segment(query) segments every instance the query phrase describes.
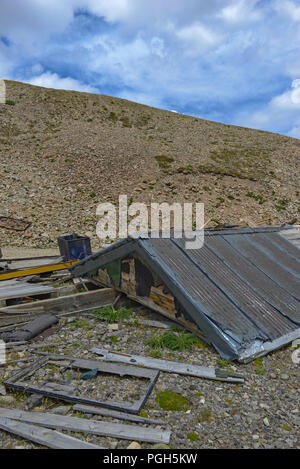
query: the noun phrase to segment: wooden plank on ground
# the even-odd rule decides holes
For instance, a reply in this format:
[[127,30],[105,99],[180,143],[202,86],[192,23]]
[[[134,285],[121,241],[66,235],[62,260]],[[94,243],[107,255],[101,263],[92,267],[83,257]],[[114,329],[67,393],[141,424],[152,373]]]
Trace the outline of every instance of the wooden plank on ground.
[[0,417],[0,430],[7,432],[52,449],[104,449],[96,445],[88,443],[83,441],[47,428],[42,428],[39,426],[32,425],[4,417]]
[[100,415],[105,417],[109,417],[121,420],[125,420],[133,422],[146,424],[163,425],[165,422],[152,419],[148,418],[120,412],[86,405],[76,404],[78,405],[73,406],[73,411],[83,412],[84,413],[96,415]]
[[0,417],[4,417],[18,421],[38,425],[49,428],[77,432],[87,433],[124,439],[135,441],[142,441],[154,443],[163,443],[168,444],[170,439],[170,431],[163,431],[153,428],[146,428],[134,425],[127,425],[119,423],[103,422],[75,417],[71,417],[54,414],[35,412],[24,411],[13,409],[0,408]]

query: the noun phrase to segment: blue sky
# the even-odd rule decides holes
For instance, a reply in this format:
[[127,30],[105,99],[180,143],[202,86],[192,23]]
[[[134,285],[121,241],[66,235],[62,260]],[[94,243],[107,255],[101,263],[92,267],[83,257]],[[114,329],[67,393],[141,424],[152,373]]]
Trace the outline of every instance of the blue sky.
[[54,88],[71,89],[111,95],[158,107],[226,123],[268,130],[300,138],[300,0],[58,0],[0,0],[0,78],[12,79]]

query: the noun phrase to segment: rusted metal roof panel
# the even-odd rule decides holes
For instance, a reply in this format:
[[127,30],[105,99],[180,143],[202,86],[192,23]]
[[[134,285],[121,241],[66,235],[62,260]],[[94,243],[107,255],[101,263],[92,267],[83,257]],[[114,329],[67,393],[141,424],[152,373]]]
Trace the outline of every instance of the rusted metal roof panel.
[[266,229],[228,229],[219,231],[213,230],[206,231],[204,246],[200,249],[186,250],[184,239],[145,238],[141,237],[137,239],[129,238],[91,256],[70,269],[76,277],[114,260],[124,258],[129,252],[139,255],[157,274],[190,317],[224,358],[246,361],[283,345],[300,336],[300,250],[287,239],[288,229],[280,233],[281,229],[271,227]]
[[272,279],[276,283],[288,292],[298,300],[300,300],[300,282],[288,268],[288,260],[283,266],[275,257],[270,255],[266,250],[257,246],[254,241],[251,241],[252,236],[256,236],[252,234],[253,235],[242,235],[244,236],[234,235],[226,237],[226,241],[238,251],[241,256],[241,261],[243,257],[247,259],[260,270]]

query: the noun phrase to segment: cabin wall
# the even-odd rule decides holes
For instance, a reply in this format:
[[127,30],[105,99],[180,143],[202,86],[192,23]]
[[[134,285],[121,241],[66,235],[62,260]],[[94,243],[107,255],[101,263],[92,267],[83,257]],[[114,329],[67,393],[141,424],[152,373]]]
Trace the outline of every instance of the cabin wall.
[[[127,295],[127,297],[142,304],[147,307],[182,325],[206,341],[204,335],[185,310],[181,306],[177,300],[163,283],[144,261],[137,256],[130,256],[107,265],[100,268],[95,279],[107,286],[113,287]],[[119,266],[119,279],[117,280],[115,274],[117,270],[116,262]],[[114,278],[109,274],[114,271]]]

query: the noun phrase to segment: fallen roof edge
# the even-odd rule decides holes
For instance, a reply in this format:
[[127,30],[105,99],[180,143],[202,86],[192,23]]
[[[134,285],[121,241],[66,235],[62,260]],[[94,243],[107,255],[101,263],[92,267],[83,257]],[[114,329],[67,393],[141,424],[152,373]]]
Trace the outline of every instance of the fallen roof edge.
[[299,338],[300,338],[300,328],[298,328],[291,332],[271,341],[261,342],[263,341],[258,341],[250,346],[250,347],[244,350],[238,357],[238,361],[242,363],[247,363],[258,357],[263,356],[270,352],[282,347],[282,346],[286,345]]

